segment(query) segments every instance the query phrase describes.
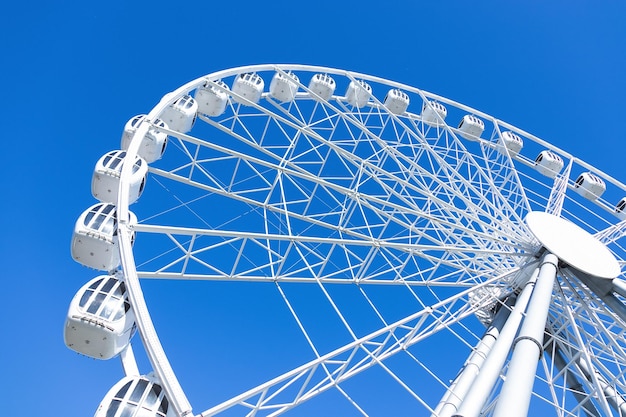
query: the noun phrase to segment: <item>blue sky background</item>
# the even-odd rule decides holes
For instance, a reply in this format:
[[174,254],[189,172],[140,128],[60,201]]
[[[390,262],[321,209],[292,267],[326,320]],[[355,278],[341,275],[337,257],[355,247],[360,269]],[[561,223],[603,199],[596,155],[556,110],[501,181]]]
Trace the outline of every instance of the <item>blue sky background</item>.
[[[1,103],[3,150],[0,154],[2,202],[0,220],[4,234],[0,241],[3,272],[0,357],[1,397],[4,415],[62,415],[69,417],[92,415],[105,392],[123,375],[118,361],[100,362],[81,357],[65,348],[62,336],[64,317],[73,294],[95,273],[73,262],[68,249],[76,217],[94,201],[89,190],[93,165],[102,154],[117,147],[125,121],[136,114],[148,112],[165,93],[190,80],[221,69],[255,63],[303,63],[350,69],[410,84],[480,109],[557,145],[624,182],[626,139],[624,98],[626,94],[626,3],[622,1],[492,1],[476,2],[366,1],[268,2],[244,0],[236,2],[187,2],[143,1],[10,3],[0,15]],[[248,342],[264,336],[278,347],[281,340],[256,334],[249,315],[241,314],[238,323],[251,331]],[[254,370],[255,365],[242,344],[242,361],[233,366]],[[242,305],[255,305],[254,293],[246,293],[236,301]],[[274,326],[290,326],[288,317]],[[167,319],[166,308],[154,313]],[[210,302],[229,304],[216,298]]]

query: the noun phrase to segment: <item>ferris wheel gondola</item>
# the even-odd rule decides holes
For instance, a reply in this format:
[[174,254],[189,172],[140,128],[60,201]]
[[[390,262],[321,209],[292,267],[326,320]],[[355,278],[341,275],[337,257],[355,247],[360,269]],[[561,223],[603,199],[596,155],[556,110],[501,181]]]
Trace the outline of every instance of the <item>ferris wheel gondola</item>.
[[124,282],[115,276],[103,275],[94,278],[88,282],[77,292],[70,305],[65,326],[64,338],[66,346],[79,353],[97,359],[109,359],[116,356],[128,346],[136,328],[134,315],[127,297]]
[[[344,70],[300,65],[255,65],[207,74],[168,94],[149,113],[126,124],[122,149],[107,159],[119,158],[118,189],[79,218],[72,245],[73,258],[89,267],[109,271],[126,290],[128,308],[124,329],[133,323],[152,367],[150,377],[127,375],[110,391],[98,412],[109,417],[131,416],[298,415],[298,409],[311,403],[349,415],[411,414],[450,417],[545,415],[547,410],[563,416],[621,415],[626,409],[626,341],[626,293],[622,270],[626,256],[621,240],[626,233],[625,185],[597,168],[538,137],[471,107],[405,84]],[[148,279],[173,280],[183,288],[189,280],[202,281],[217,291],[226,283],[275,289],[308,347],[298,367],[269,376],[266,381],[215,403],[199,413],[193,408],[161,343],[144,299],[141,283]],[[166,411],[140,405],[125,396],[139,381],[160,391],[152,396],[169,405]],[[81,288],[71,311],[86,307],[106,278]],[[97,342],[108,358],[120,354],[126,338],[110,349]],[[147,177],[136,169],[138,159],[147,165]],[[142,209],[139,220],[130,211],[131,203]],[[82,347],[88,357],[98,354]]]

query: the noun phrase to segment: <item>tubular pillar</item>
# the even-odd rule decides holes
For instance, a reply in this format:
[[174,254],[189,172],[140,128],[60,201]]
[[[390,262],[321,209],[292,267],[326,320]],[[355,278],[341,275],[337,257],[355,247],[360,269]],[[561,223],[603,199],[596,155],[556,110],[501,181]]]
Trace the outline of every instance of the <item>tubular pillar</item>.
[[479,372],[487,356],[496,342],[511,311],[511,307],[515,302],[515,296],[508,298],[503,306],[501,306],[491,324],[468,358],[463,368],[444,395],[431,417],[450,417],[456,412],[460,404],[465,397]]
[[514,307],[500,333],[500,335],[483,364],[479,373],[471,386],[454,417],[477,417],[481,411],[491,392],[499,376],[510,350],[518,330],[525,310],[527,306],[539,273],[539,266],[534,271],[531,277],[518,297]]
[[494,413],[494,417],[523,417],[527,416],[538,360],[541,356],[543,349],[544,332],[554,284],[557,272],[558,258],[549,252],[544,256],[537,280],[520,333],[516,340],[508,371]]

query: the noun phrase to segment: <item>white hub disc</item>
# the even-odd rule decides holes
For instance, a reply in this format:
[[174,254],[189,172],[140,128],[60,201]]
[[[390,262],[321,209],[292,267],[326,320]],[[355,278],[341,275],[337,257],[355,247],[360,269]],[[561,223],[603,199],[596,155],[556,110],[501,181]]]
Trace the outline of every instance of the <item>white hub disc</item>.
[[571,267],[589,275],[599,278],[612,279],[617,277],[621,271],[616,259],[607,247],[587,232],[572,222],[551,214],[543,212],[530,212],[526,217],[526,223],[533,234],[545,248]]

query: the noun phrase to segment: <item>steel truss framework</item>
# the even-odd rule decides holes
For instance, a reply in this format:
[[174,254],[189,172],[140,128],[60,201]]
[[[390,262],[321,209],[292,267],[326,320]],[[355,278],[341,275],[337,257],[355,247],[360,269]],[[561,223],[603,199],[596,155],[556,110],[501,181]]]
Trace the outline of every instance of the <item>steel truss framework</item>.
[[[118,214],[124,220],[130,207],[140,217],[138,225],[119,220],[119,237],[123,270],[144,348],[178,415],[298,415],[297,406],[334,392],[353,415],[378,415],[381,409],[372,404],[381,383],[403,392],[402,413],[414,415],[453,415],[463,397],[454,387],[461,384],[462,371],[453,373],[439,365],[438,340],[452,347],[454,367],[480,372],[485,357],[497,350],[494,343],[506,332],[493,318],[505,314],[508,324],[527,315],[522,299],[544,252],[523,220],[530,211],[545,211],[574,222],[606,244],[623,267],[625,223],[615,215],[615,203],[626,194],[626,186],[583,161],[526,132],[472,108],[407,85],[349,71],[298,65],[262,65],[231,69],[202,77],[165,96],[139,127],[127,152],[133,157],[149,127],[168,133],[169,143],[164,157],[150,166],[147,191],[136,206],[128,207],[127,194],[130,165],[123,169]],[[162,348],[139,285],[139,279],[198,280],[228,282],[258,282],[275,287],[311,349],[303,357],[303,365],[201,411],[192,408]],[[602,290],[564,264],[558,264],[545,324],[530,410],[552,410],[557,416],[620,415],[626,411],[625,317],[620,281]],[[266,89],[258,104],[232,93],[225,112],[216,118],[200,114],[192,131],[188,135],[151,125],[170,103],[206,84],[223,91],[221,80],[230,86],[239,74],[254,72],[262,76],[267,85],[276,72],[288,76],[293,71],[298,77],[296,99],[281,104]],[[319,321],[338,323],[344,334],[335,340],[321,339],[319,325],[307,321],[306,304],[294,289],[322,294]],[[576,193],[576,176],[589,170],[603,180],[608,188],[600,198],[589,200]],[[480,409],[484,416],[496,413],[501,385],[508,368],[508,349]],[[554,179],[535,170],[535,156],[548,149],[564,159],[564,168]],[[329,101],[314,95],[307,82],[316,73],[331,74],[338,86]],[[371,84],[373,93],[364,107],[351,106],[343,94],[350,81]],[[411,97],[408,110],[398,115],[388,111],[383,98],[389,89],[400,89]],[[464,138],[456,124],[467,113],[482,119],[486,127],[480,138]],[[434,102],[445,105],[447,118],[426,124],[420,114]],[[525,146],[518,153],[510,151],[502,136],[508,130],[522,137]],[[460,397],[450,411],[441,410],[451,397]],[[366,396],[351,382],[353,378],[369,388]],[[348,303],[342,296],[345,286],[351,288]]]

